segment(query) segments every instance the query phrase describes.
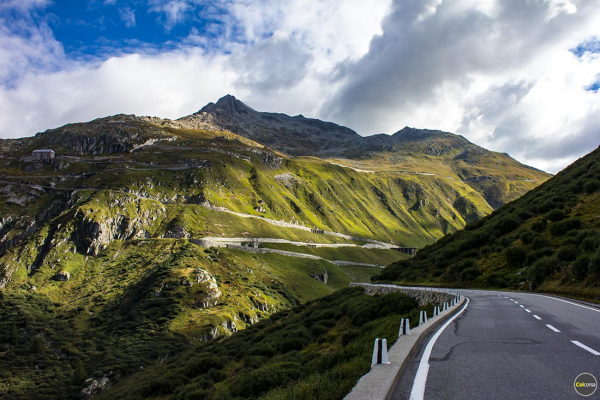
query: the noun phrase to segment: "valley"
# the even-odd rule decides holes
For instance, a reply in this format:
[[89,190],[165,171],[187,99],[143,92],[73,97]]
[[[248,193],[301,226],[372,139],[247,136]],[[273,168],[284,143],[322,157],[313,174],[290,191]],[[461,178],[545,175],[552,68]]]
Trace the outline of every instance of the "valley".
[[[266,319],[382,273],[383,266],[408,260],[416,251],[492,213],[496,207],[544,182],[550,175],[520,164],[506,155],[490,152],[449,133],[406,128],[393,136],[364,138],[346,128],[316,120],[258,113],[228,96],[198,114],[176,121],[127,115],[118,115],[52,129],[31,138],[0,140],[0,290],[5,317],[0,324],[0,333],[4,338],[0,369],[12,372],[0,374],[1,395],[27,399],[27,385],[41,385],[37,393],[52,397],[97,393],[86,379],[104,377],[108,386],[146,367],[159,364],[186,349],[221,341]],[[52,149],[57,156],[47,162],[32,157],[33,150]]]

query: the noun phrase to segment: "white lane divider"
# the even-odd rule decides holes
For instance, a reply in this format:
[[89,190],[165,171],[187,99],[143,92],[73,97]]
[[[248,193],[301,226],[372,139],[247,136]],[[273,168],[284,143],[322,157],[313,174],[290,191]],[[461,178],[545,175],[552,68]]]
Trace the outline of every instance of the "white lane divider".
[[593,354],[597,356],[600,355],[600,352],[597,351],[577,341],[570,341],[574,344],[578,346],[583,349],[584,349]]
[[528,309],[525,309],[526,312],[530,313],[532,312]]
[[522,308],[524,308],[524,306],[522,305],[518,305]]
[[469,303],[469,298],[465,297],[466,301],[462,309],[446,322],[436,333],[430,340],[425,349],[421,358],[410,395],[410,400],[423,400],[424,398],[426,384],[429,367],[429,360],[434,345],[439,337],[443,332],[467,307]]
[[541,319],[539,316],[535,315],[532,316],[538,320],[542,320]]
[[510,300],[514,302],[514,299],[510,299]]
[[546,324],[546,326],[550,329],[555,332],[560,333],[561,331],[549,324]]

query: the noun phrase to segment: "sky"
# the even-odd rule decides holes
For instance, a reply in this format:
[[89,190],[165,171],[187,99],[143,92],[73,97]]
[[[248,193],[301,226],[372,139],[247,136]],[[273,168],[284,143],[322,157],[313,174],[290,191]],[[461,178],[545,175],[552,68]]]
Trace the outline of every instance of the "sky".
[[454,132],[489,150],[505,152],[523,163],[554,173],[600,145],[600,0],[138,0],[0,0],[0,138],[22,137],[73,122],[81,122],[121,113],[176,119],[192,113],[230,93],[257,110],[319,118],[350,127],[364,136],[380,133],[392,134],[406,126]]

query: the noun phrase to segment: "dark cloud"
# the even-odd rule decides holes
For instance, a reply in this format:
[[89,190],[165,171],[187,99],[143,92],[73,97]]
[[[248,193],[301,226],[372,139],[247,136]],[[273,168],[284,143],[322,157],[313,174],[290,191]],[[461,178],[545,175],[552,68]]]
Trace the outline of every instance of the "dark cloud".
[[[411,114],[440,105],[438,97],[443,96],[456,106],[465,110],[461,121],[455,129],[469,138],[467,126],[477,120],[489,127],[490,143],[496,146],[496,150],[538,155],[541,148],[549,156],[559,156],[561,147],[570,154],[579,154],[584,147],[594,143],[579,131],[571,133],[577,138],[565,146],[559,141],[554,141],[545,148],[534,135],[529,118],[516,110],[517,106],[536,84],[537,76],[529,76],[521,71],[562,40],[571,35],[597,13],[598,1],[586,1],[576,2],[578,9],[573,4],[545,1],[497,0],[493,9],[478,9],[473,2],[438,0],[394,0],[391,12],[384,20],[382,26],[383,34],[373,39],[368,53],[357,62],[344,64],[338,72],[344,84],[333,99],[326,104],[324,114],[329,118],[349,126],[364,134],[395,131],[399,127],[409,124]],[[491,77],[491,81],[502,82],[491,87],[474,101],[466,95],[480,76]],[[590,52],[597,48],[597,41],[590,41],[575,52]],[[424,124],[423,128],[441,128]],[[523,143],[531,150],[523,151]]]
[[[505,0],[497,2],[498,14],[492,17],[474,8],[459,9],[450,1],[421,0],[395,0],[390,15],[382,22],[383,34],[372,41],[368,54],[357,62],[343,67],[343,75],[348,82],[333,100],[328,104],[327,113],[331,118],[341,121],[366,133],[374,133],[371,121],[392,111],[429,102],[436,97],[436,89],[448,81],[466,89],[470,82],[470,74],[502,72],[517,68],[539,53],[545,45],[552,42],[566,30],[574,28],[581,16],[560,15],[556,18],[547,20],[548,4],[540,1]],[[433,8],[435,13],[426,15]]]

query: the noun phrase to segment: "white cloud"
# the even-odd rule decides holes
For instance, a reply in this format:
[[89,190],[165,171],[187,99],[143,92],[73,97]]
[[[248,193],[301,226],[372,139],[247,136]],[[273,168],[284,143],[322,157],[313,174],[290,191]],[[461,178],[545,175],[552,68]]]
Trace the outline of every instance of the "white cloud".
[[[216,0],[209,4],[200,0],[150,0],[147,11],[157,14],[167,31],[178,24],[210,19],[211,23],[194,26],[175,51],[144,50],[143,42],[131,55],[118,55],[103,61],[88,62],[69,60],[45,23],[33,24],[28,14],[49,4],[44,0],[8,1],[0,5],[17,10],[24,17],[0,22],[0,137],[20,137],[70,122],[87,120],[120,112],[175,118],[188,114],[230,92],[258,110],[302,114],[345,124],[362,134],[393,133],[406,125],[456,132],[485,147],[509,153],[522,161],[553,172],[600,144],[600,93],[584,90],[596,81],[600,71],[600,55],[581,48],[581,58],[568,51],[598,34],[600,23],[600,0],[383,0],[366,2],[362,0]],[[123,21],[133,27],[136,19],[132,9],[120,8]],[[593,50],[596,42],[588,42],[586,49]],[[105,0],[105,4],[115,4],[116,0]]]
[[4,9],[8,9],[15,10],[21,12],[27,12],[33,9],[39,8],[47,5],[52,1],[48,0],[4,0],[0,4],[0,10]]
[[189,11],[193,9],[197,2],[184,0],[150,0],[149,5],[150,3],[149,11],[164,14],[165,20],[164,25],[167,30],[171,29],[175,25],[183,21]]
[[124,23],[126,27],[136,27],[135,11],[128,7],[124,7],[119,9],[119,12],[121,19]]
[[178,50],[152,57],[133,55],[111,58],[94,67],[87,65],[78,65],[67,71],[27,76],[15,90],[0,90],[0,131],[7,137],[17,137],[69,123],[89,120],[103,116],[121,113],[175,118],[195,112],[203,105],[221,96],[225,92],[234,92],[233,83],[236,75],[225,67],[225,58],[221,56],[210,57],[197,48],[188,51]]
[[[525,2],[514,0],[482,1],[396,0],[392,11],[383,24],[383,35],[373,40],[369,53],[360,60],[344,67],[343,74],[345,82],[336,96],[326,105],[326,115],[368,134],[382,132],[392,133],[405,125],[441,129],[462,134],[477,143],[497,151],[506,151],[520,160],[554,172],[565,166],[565,159],[571,160],[590,151],[600,143],[600,131],[589,129],[600,105],[600,97],[584,88],[592,83],[600,69],[600,60],[595,56],[576,57],[569,50],[595,34],[600,23],[599,1],[583,1],[579,2],[542,0]],[[566,140],[580,136],[585,125],[588,140],[572,140],[572,146],[565,146]]]

